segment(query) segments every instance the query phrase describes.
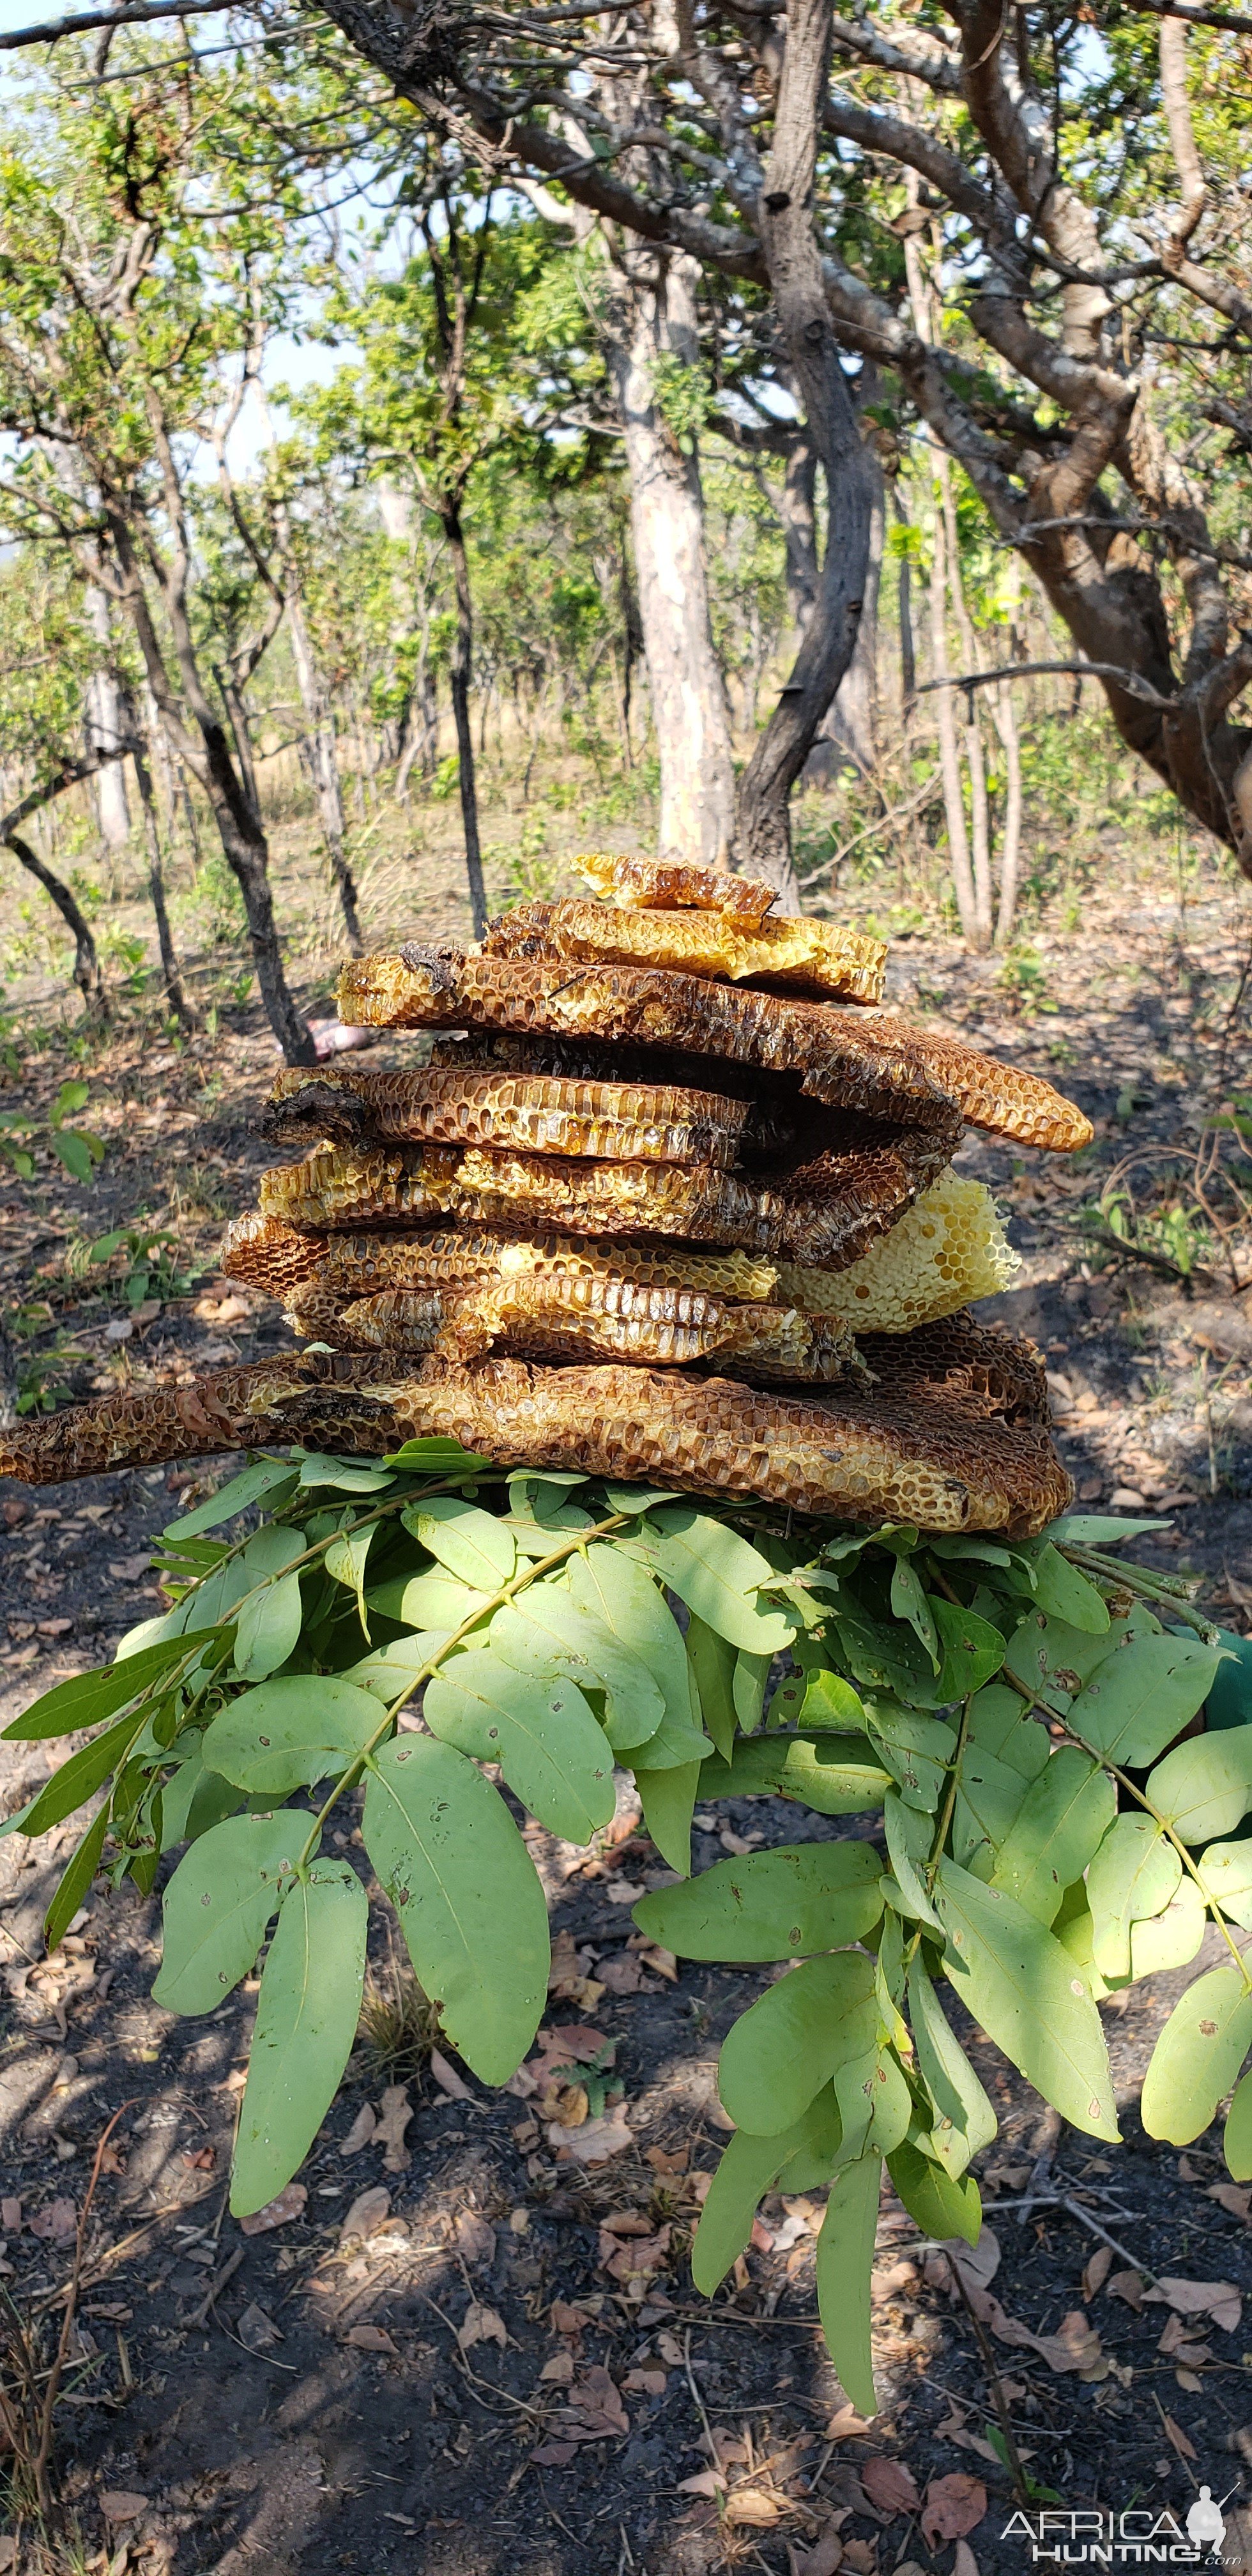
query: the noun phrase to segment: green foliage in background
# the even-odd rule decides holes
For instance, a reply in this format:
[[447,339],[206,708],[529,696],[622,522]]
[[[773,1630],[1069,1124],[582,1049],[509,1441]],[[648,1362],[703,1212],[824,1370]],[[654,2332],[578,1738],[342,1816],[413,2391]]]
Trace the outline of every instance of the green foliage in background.
[[[423,1440],[378,1464],[310,1454],[262,1458],[166,1531],[158,1560],[174,1607],[130,1632],[111,1667],[61,1683],[6,1730],[22,1742],[93,1731],[3,1831],[38,1836],[78,1809],[93,1810],[46,1917],[55,1946],[97,1875],[152,1889],[164,1854],[182,1852],[165,1889],[159,2001],[178,2013],[212,2012],[266,1952],[231,2192],[238,2214],[265,2205],[300,2166],[333,2100],[358,2028],[366,1954],[367,1897],[356,1871],[323,1842],[341,1799],[363,1787],[363,1845],[448,2041],[485,2084],[503,2084],[531,2047],[545,2004],[550,1953],[545,1895],[503,1787],[551,1832],[584,1845],[613,1818],[615,1765],[634,1774],[648,1832],[676,1879],[635,1906],[640,1929],[682,1957],[780,1968],[725,2038],[718,2083],[734,2124],[693,2248],[696,2284],[711,2293],[744,2249],[763,2193],[830,2186],[817,2266],[824,2330],[849,2397],[872,2410],[867,2288],[883,2159],[901,2198],[927,2233],[976,2239],[981,2214],[970,2162],[996,2133],[995,2112],[949,2018],[954,1997],[1037,2090],[1086,2135],[1119,2137],[1098,2001],[1138,1978],[1194,1959],[1212,1919],[1230,1951],[1179,2003],[1157,2043],[1142,2093],[1148,2129],[1182,2146],[1208,2126],[1252,2046],[1252,1982],[1228,1927],[1252,1928],[1252,1653],[1192,1611],[1186,1584],[1108,1552],[1156,1523],[1074,1515],[1029,1542],[848,1528],[565,1474],[503,1473],[448,1441]],[[880,1817],[873,1839],[784,1843],[690,1876],[693,1808],[727,1797],[778,1796],[818,1815]],[[1252,2075],[1237,2090],[1225,2141],[1232,2173],[1252,2176]],[[1207,1701],[1207,1731],[1178,1740]]]

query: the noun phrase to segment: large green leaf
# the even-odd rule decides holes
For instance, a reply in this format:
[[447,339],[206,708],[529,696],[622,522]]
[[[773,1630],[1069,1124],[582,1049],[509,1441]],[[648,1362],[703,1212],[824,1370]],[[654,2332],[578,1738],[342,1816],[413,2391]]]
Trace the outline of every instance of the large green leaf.
[[648,1738],[648,1768],[690,1764],[702,1750],[699,1732],[693,1721],[690,1675],[683,1636],[648,1569],[622,1547],[601,1541],[571,1559],[567,1579],[570,1595],[578,1608],[605,1628],[629,1654],[644,1664],[661,1693],[665,1709],[661,1724]]
[[929,1604],[939,1636],[942,1659],[930,1705],[946,1705],[968,1696],[986,1684],[1005,1661],[1005,1641],[998,1629],[966,1607],[931,1594]]
[[1068,1721],[1076,1734],[1098,1752],[1121,1766],[1138,1766],[1153,1762],[1203,1705],[1219,1667],[1219,1654],[1193,1636],[1163,1635],[1134,1638],[1106,1657],[1073,1704]]
[[946,1965],[954,1988],[988,2035],[1035,2088],[1080,2131],[1116,2141],[1119,2136],[1103,2032],[1089,1986],[1053,1934],[1003,1890],[987,1887],[951,1860],[942,1861],[938,1875],[936,1903],[949,1937]]
[[1150,1816],[1127,1812],[1115,1818],[1087,1870],[1087,1897],[1093,1925],[1093,1957],[1103,1977],[1128,1977],[1131,1966],[1131,1927],[1137,1920],[1159,1914],[1175,1894],[1182,1874],[1181,1858]]
[[161,1533],[166,1540],[176,1542],[219,1527],[249,1505],[265,1500],[271,1512],[280,1507],[297,1489],[298,1475],[287,1460],[264,1457],[256,1461],[190,1512],[174,1521]]
[[980,1878],[988,1878],[1029,1793],[1030,1783],[1020,1769],[1012,1767],[979,1744],[968,1745],[962,1759],[954,1815],[953,1852],[960,1864]]
[[279,1677],[245,1692],[217,1713],[202,1738],[203,1763],[252,1795],[278,1797],[347,1769],[385,1720],[375,1696],[336,1676],[300,1675]]
[[188,1656],[189,1648],[179,1639],[170,1639],[146,1647],[119,1664],[69,1678],[42,1696],[4,1729],[0,1740],[35,1741],[68,1734],[94,1725],[135,1700]]
[[1046,1727],[1024,1708],[1019,1693],[1005,1684],[993,1683],[976,1694],[970,1703],[968,1745],[994,1757],[998,1763],[1019,1773],[1027,1782],[1034,1780],[1049,1762],[1051,1747]]
[[448,1574],[428,1574],[394,1578],[373,1586],[367,1595],[368,1608],[419,1630],[452,1632],[490,1608],[493,1593],[462,1583]]
[[459,1581],[493,1595],[516,1571],[516,1543],[499,1518],[458,1497],[445,1495],[414,1500],[401,1514],[405,1525],[428,1551]]
[[[253,1584],[261,1587],[239,1609],[233,1658],[235,1670],[243,1678],[259,1682],[278,1669],[293,1651],[301,1632],[302,1600],[299,1575],[284,1573],[307,1550],[304,1530],[271,1525],[257,1532],[248,1544],[243,1560]],[[267,1582],[264,1578],[275,1576],[283,1579]]]
[[231,2208],[236,2217],[257,2211],[281,2191],[304,2159],[334,2098],[355,2037],[361,2006],[369,1912],[365,1889],[350,1865],[323,1860],[301,1875],[285,1897],[263,1972],[233,2165]]
[[686,1647],[702,1721],[718,1753],[727,1761],[731,1757],[737,1726],[733,1689],[739,1651],[693,1612],[689,1616]]
[[791,1798],[817,1812],[834,1815],[860,1812],[880,1807],[893,1779],[866,1738],[830,1737],[818,1739],[786,1735],[765,1736],[737,1742],[729,1765],[713,1757],[704,1764],[700,1788],[701,1798],[777,1795]]
[[199,1734],[191,1737],[192,1749],[164,1781],[162,1791],[161,1852],[166,1853],[184,1841],[192,1841],[224,1818],[237,1812],[245,1803],[245,1793],[217,1773],[204,1768]]
[[812,1958],[780,1977],[732,2026],[721,2046],[718,2083],[721,2100],[738,2127],[771,2136],[792,2125],[840,2066],[872,2046],[877,2026],[873,1963],[865,1954],[847,1950]]
[[1030,1787],[998,1854],[990,1883],[1006,1891],[1042,1924],[1052,1923],[1066,1888],[1082,1875],[1117,1812],[1116,1787],[1109,1775],[1086,1754],[1071,1746],[1058,1749]]
[[1228,2170],[1236,2181],[1252,2180],[1252,2075],[1245,2075],[1236,2088],[1224,2128],[1223,2147]]
[[870,2325],[870,2291],[881,2185],[881,2156],[874,2150],[836,2170],[818,2242],[816,2260],[818,2301],[823,2330],[843,2390],[864,2416],[871,2417],[878,2411],[872,2365]]
[[888,1890],[892,1903],[902,1903],[905,1912],[938,1931],[942,1930],[931,1903],[919,1864],[928,1860],[933,1830],[930,1819],[905,1805],[894,1789],[884,1799],[884,1826],[886,1843],[894,1881],[894,1891]]
[[1032,1558],[1036,1599],[1040,1610],[1087,1634],[1105,1637],[1111,1625],[1107,1604],[1095,1585],[1063,1556],[1055,1545],[1049,1542]]
[[372,1546],[381,1526],[375,1520],[356,1530],[346,1530],[329,1544],[324,1557],[325,1572],[330,1579],[352,1591],[356,1600],[358,1619],[367,1644],[371,1641],[365,1594],[365,1573]]
[[121,1764],[145,1725],[143,1709],[129,1712],[63,1762],[35,1798],[0,1826],[0,1839],[15,1831],[30,1839],[42,1835],[84,1803]]
[[667,1864],[685,1878],[691,1873],[691,1827],[696,1797],[700,1788],[703,1766],[697,1761],[656,1770],[640,1767],[635,1769],[635,1783],[640,1797],[646,1830]]
[[903,1802],[927,1814],[934,1814],[957,1743],[953,1729],[942,1721],[902,1707],[887,1698],[875,1697],[867,1703],[870,1739],[898,1783]]
[[973,2157],[995,2138],[998,2126],[994,2109],[966,2053],[950,2027],[932,1983],[919,1958],[909,1969],[908,1994],[918,2069],[928,2089],[935,2112],[931,2143],[935,2153],[954,2180],[962,2176]]
[[732,1688],[735,1713],[741,1732],[751,1734],[760,1723],[769,1675],[774,1659],[771,1654],[751,1653],[740,1650],[736,1659]]
[[913,2104],[908,2085],[894,2053],[880,2031],[869,2046],[837,2066],[832,2079],[841,2117],[844,2153],[857,2156],[872,2146],[882,2153],[891,2152],[903,2142],[913,2117]]
[[1150,1772],[1145,1793],[1153,1809],[1170,1824],[1185,1844],[1196,1845],[1230,1833],[1252,1804],[1252,1725],[1190,1739],[1178,1746]]
[[925,2235],[941,2242],[959,2237],[972,2247],[976,2245],[981,2227],[981,2204],[978,2186],[972,2177],[958,2179],[906,2140],[886,2157],[890,2177],[901,2202]]
[[[1210,1843],[1197,1864],[1205,1891],[1227,1917],[1245,1930],[1252,1931],[1252,1840]],[[1181,1864],[1174,1855],[1176,1869],[1181,1870]]]
[[428,1683],[422,1710],[431,1732],[466,1755],[498,1762],[510,1787],[541,1823],[568,1841],[584,1844],[614,1813],[613,1762],[607,1739],[577,1685],[563,1675],[529,1677],[499,1658],[491,1647],[455,1657]]
[[1135,1637],[1161,1634],[1160,1624],[1143,1603],[1136,1603],[1127,1618],[1113,1620],[1108,1631],[1098,1635],[1083,1631],[1036,1608],[1027,1612],[1008,1640],[1004,1660],[1006,1669],[1031,1693],[1056,1712],[1064,1716],[1085,1685],[1113,1653]]
[[108,1822],[108,1810],[105,1804],[84,1831],[61,1877],[45,1915],[44,1932],[46,1948],[50,1953],[55,1950],[85,1898],[100,1861]]
[[1185,2147],[1209,2127],[1221,2098],[1233,2088],[1252,2041],[1252,1989],[1234,1966],[1218,1967],[1201,1976],[1175,2006],[1157,2042],[1143,2082],[1140,2110],[1147,2133]]
[[738,2130],[724,2150],[704,2203],[692,2248],[691,2267],[695,2286],[710,2298],[749,2243],[756,2208],[766,2191],[779,2186],[791,2191],[810,2190],[829,2178],[840,2148],[840,2123],[832,2091],[825,2089],[792,2128],[767,2138]]
[[164,1891],[162,1965],[152,1990],[157,2004],[184,2015],[211,2012],[252,1968],[269,1922],[290,1883],[311,1820],[300,1810],[232,1817],[214,1827],[190,1846]]
[[638,1928],[680,1957],[741,1963],[773,1961],[827,1951],[861,1938],[882,1915],[881,1862],[873,1847],[863,1842],[827,1842],[778,1847],[721,1862],[685,1885],[646,1896],[633,1909]]
[[407,1734],[384,1747],[370,1764],[362,1831],[372,1863],[396,1910],[419,1982],[441,2009],[448,2036],[484,2082],[502,2085],[521,2062],[534,2037],[545,2004],[550,1960],[547,1908],[539,1878],[504,1801],[471,1760],[435,1738]]
[[544,1580],[525,1589],[515,1604],[505,1605],[493,1618],[489,1632],[492,1654],[520,1673],[541,1678],[564,1673],[583,1689],[603,1690],[606,1700],[606,1730],[614,1750],[631,1749],[655,1735],[666,1707],[661,1690],[647,1664],[596,1618],[579,1608],[565,1584]]
[[797,1623],[793,1614],[758,1602],[758,1590],[774,1581],[774,1570],[765,1557],[725,1523],[687,1502],[660,1509],[630,1546],[638,1546],[667,1587],[722,1637],[738,1648],[757,1653],[779,1653],[791,1642]]
[[1132,1923],[1130,1939],[1131,1974],[1135,1982],[1153,1973],[1171,1970],[1190,1963],[1201,1947],[1208,1921],[1204,1897],[1190,1876],[1183,1875],[1171,1901],[1159,1915]]

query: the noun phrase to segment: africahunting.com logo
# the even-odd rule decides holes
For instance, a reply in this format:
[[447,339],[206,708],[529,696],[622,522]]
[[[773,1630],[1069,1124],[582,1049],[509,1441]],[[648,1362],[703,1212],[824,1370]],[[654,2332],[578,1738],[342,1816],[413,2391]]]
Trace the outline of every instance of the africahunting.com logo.
[[1235,2491],[1217,2501],[1206,2483],[1181,2519],[1170,2508],[1140,2507],[1123,2510],[1046,2508],[1030,2513],[1018,2510],[1004,2528],[1002,2538],[1016,2538],[1028,2545],[1031,2564],[1114,2568],[1168,2565],[1222,2568],[1231,2576],[1246,2576],[1248,2561],[1242,2545],[1228,2529],[1223,2509]]

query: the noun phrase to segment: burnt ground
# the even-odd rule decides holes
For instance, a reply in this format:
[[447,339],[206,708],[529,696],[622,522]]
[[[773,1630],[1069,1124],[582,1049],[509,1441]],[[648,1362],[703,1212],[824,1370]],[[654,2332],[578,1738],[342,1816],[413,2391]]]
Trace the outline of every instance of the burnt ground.
[[[633,1948],[627,1890],[649,1885],[657,1861],[623,1814],[624,1837],[594,1859],[542,1841],[563,1975],[547,2016],[553,2068],[612,2042],[605,2116],[630,2142],[585,2165],[577,2080],[541,2073],[533,2092],[452,2091],[393,2050],[411,2043],[384,1919],[374,1926],[373,2014],[291,2216],[249,2237],[224,2213],[227,2164],[253,1997],[245,1987],[209,2022],[177,2023],[151,2005],[158,1907],[94,1894],[58,1960],[41,1967],[39,1929],[58,1844],[0,1843],[8,2025],[0,2065],[1,2288],[34,2333],[55,2326],[97,2140],[124,2103],[86,2234],[84,2284],[54,2456],[66,2521],[51,2544],[24,2532],[0,2561],[28,2576],[129,2569],[314,2576],[394,2565],[430,2576],[692,2576],[727,2565],[783,2572],[1016,2569],[1032,2563],[993,2444],[987,2365],[945,2265],[885,2203],[874,2289],[881,2413],[867,2434],[850,2427],[815,2324],[811,2204],[769,2202],[743,2278],[707,2305],[692,2293],[683,2257],[719,2139],[712,2086],[716,2043],[761,1976],[687,1966],[671,1979]],[[1024,1269],[1002,1308],[1047,1351],[1064,1451],[1084,1500],[1158,1505],[1170,1527],[1143,1552],[1197,1575],[1205,1605],[1233,1630],[1252,1629],[1252,1322],[1230,1279],[1252,1272],[1247,1235],[1223,1249],[1185,1183],[1213,1111],[1251,1086],[1237,988],[1247,929],[1217,884],[1187,909],[1112,893],[1011,978],[937,940],[902,940],[892,965],[899,1000],[1056,1079],[1096,1117],[1096,1145],[1070,1165],[973,1139],[962,1158],[1008,1205]],[[1132,2108],[1152,2040],[1190,1969],[1107,2008],[1126,2147],[1049,2136],[1041,2103],[987,2049],[979,2051],[1004,2127],[985,2164],[992,2345],[1030,2478],[1072,2507],[1188,2509],[1201,2481],[1236,2506],[1252,2486],[1252,2339],[1230,2293],[1252,2287],[1246,2205],[1225,2180],[1215,2133],[1181,2155],[1143,2137]],[[91,1061],[89,1123],[109,1148],[91,1193],[73,1191],[42,1155],[35,1182],[4,1185],[3,1305],[19,1384],[91,1391],[252,1355],[281,1329],[213,1273],[213,1239],[266,1160],[247,1129],[274,1058],[243,1021],[186,1054],[126,1026]],[[0,1593],[6,1715],[61,1675],[107,1659],[118,1635],[156,1606],[147,1545],[193,1483],[218,1481],[229,1462],[30,1493],[6,1486]],[[84,1248],[142,1211],[174,1232],[176,1257],[134,1310],[125,1298],[126,1254],[87,1269]],[[1163,1268],[1124,1258],[1090,1231],[1119,1166]],[[699,1839],[700,1865],[737,1838],[842,1828],[733,1802]],[[48,1100],[68,1066],[51,1044],[18,1062],[10,1099]],[[1207,2311],[1136,2301],[1150,2274],[1209,2285]],[[44,1776],[41,1748],[7,1747],[7,1807]],[[1017,2206],[1050,2144],[1049,2202]],[[382,2132],[344,2155],[368,2105]],[[1252,2565],[1233,2518],[1227,2564]]]

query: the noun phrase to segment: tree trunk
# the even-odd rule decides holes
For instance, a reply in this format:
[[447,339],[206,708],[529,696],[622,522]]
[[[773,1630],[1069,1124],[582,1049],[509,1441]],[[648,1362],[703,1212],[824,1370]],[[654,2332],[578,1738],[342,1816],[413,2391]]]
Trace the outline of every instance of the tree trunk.
[[316,792],[322,829],[341,906],[350,950],[355,955],[361,954],[364,945],[359,921],[357,888],[345,850],[345,824],[332,718],[328,696],[312,652],[294,568],[289,561],[285,586],[287,619],[300,697],[308,724],[307,759]]
[[63,918],[75,941],[73,980],[80,990],[88,1013],[94,1016],[108,1016],[98,957],[92,932],[71,891],[41,860],[28,842],[13,829],[4,840],[19,862],[40,884]]
[[828,783],[849,760],[863,778],[873,779],[877,768],[875,725],[877,694],[877,613],[885,535],[885,482],[877,456],[868,447],[863,454],[872,489],[869,544],[863,603],[854,652],[833,701],[825,715],[804,771],[805,782]]
[[809,439],[820,461],[828,495],[826,543],[815,609],[790,675],[740,786],[737,849],[745,873],[770,879],[799,907],[791,860],[789,798],[821,723],[853,656],[863,606],[870,537],[871,486],[854,407],[831,323],[813,214],[818,125],[828,80],[831,24],[828,0],[791,0],[771,147],[757,219],[782,342],[802,401]]
[[185,566],[166,573],[161,586],[185,706],[190,709],[199,743],[198,749],[172,681],[135,556],[130,526],[119,513],[110,527],[122,582],[121,594],[133,622],[150,687],[180,755],[197,776],[211,805],[226,861],[240,886],[260,993],[269,1023],[289,1065],[311,1064],[317,1060],[313,1038],[288,988],[274,914],[266,836],[256,808],[232,760],[226,732],[202,680],[184,592]]
[[704,542],[703,497],[694,440],[685,454],[657,402],[657,363],[666,358],[694,368],[699,356],[695,305],[696,263],[682,256],[659,257],[637,248],[624,254],[615,271],[606,322],[606,356],[623,430],[630,492],[638,604],[660,770],[659,850],[666,858],[718,868],[728,867],[734,831],[735,787],[725,693],[712,639]]
[[[936,691],[937,726],[943,794],[952,877],[963,938],[972,946],[977,945],[977,921],[974,884],[964,806],[952,689],[944,686]],[[941,506],[936,506],[930,586],[930,629],[932,677],[937,680],[945,678],[949,670],[946,627],[946,528]]]
[[259,793],[253,757],[247,713],[241,689],[228,670],[221,666],[215,666],[215,673],[228,720],[240,777],[253,819],[259,828],[261,817]]
[[993,712],[1005,754],[1006,770],[1006,797],[1001,860],[999,905],[995,933],[996,948],[1006,948],[1012,939],[1018,894],[1023,793],[1019,737],[1011,683],[1002,683],[994,693]]
[[459,760],[459,786],[465,848],[467,880],[475,940],[483,937],[487,919],[485,889],[481,860],[475,766],[469,706],[473,643],[472,599],[465,543],[458,505],[450,501],[440,515],[453,566],[456,607],[455,639],[450,666],[451,692]]
[[[971,794],[972,867],[975,903],[974,944],[982,951],[991,945],[993,900],[990,846],[990,821],[983,739],[976,692],[969,690],[965,697],[965,744]],[[983,667],[966,601],[960,565],[959,539],[950,463],[946,452],[938,450],[936,460],[947,542],[948,581],[965,670],[969,673]]]
[[786,460],[780,506],[784,540],[786,593],[792,638],[790,649],[794,657],[807,631],[817,597],[819,573],[816,530],[816,454],[804,433],[800,430]]
[[[85,615],[102,658],[88,680],[85,696],[86,723],[84,728],[87,751],[106,755],[127,736],[123,695],[113,666],[111,624],[107,595],[95,584],[89,582],[83,590]],[[124,846],[131,830],[124,761],[117,757],[96,772],[95,793],[100,833],[108,849]]]
[[199,1019],[188,1000],[169,921],[160,830],[150,771],[144,753],[137,748],[133,754],[139,794],[143,811],[149,864],[149,892],[156,924],[163,979],[169,1005],[188,1037],[199,1028]]
[[[916,692],[916,657],[912,613],[911,564],[907,553],[901,552],[898,571],[898,611],[901,663],[902,720],[906,726],[913,711]],[[902,526],[909,525],[898,484],[893,486],[893,506],[897,522]]]

